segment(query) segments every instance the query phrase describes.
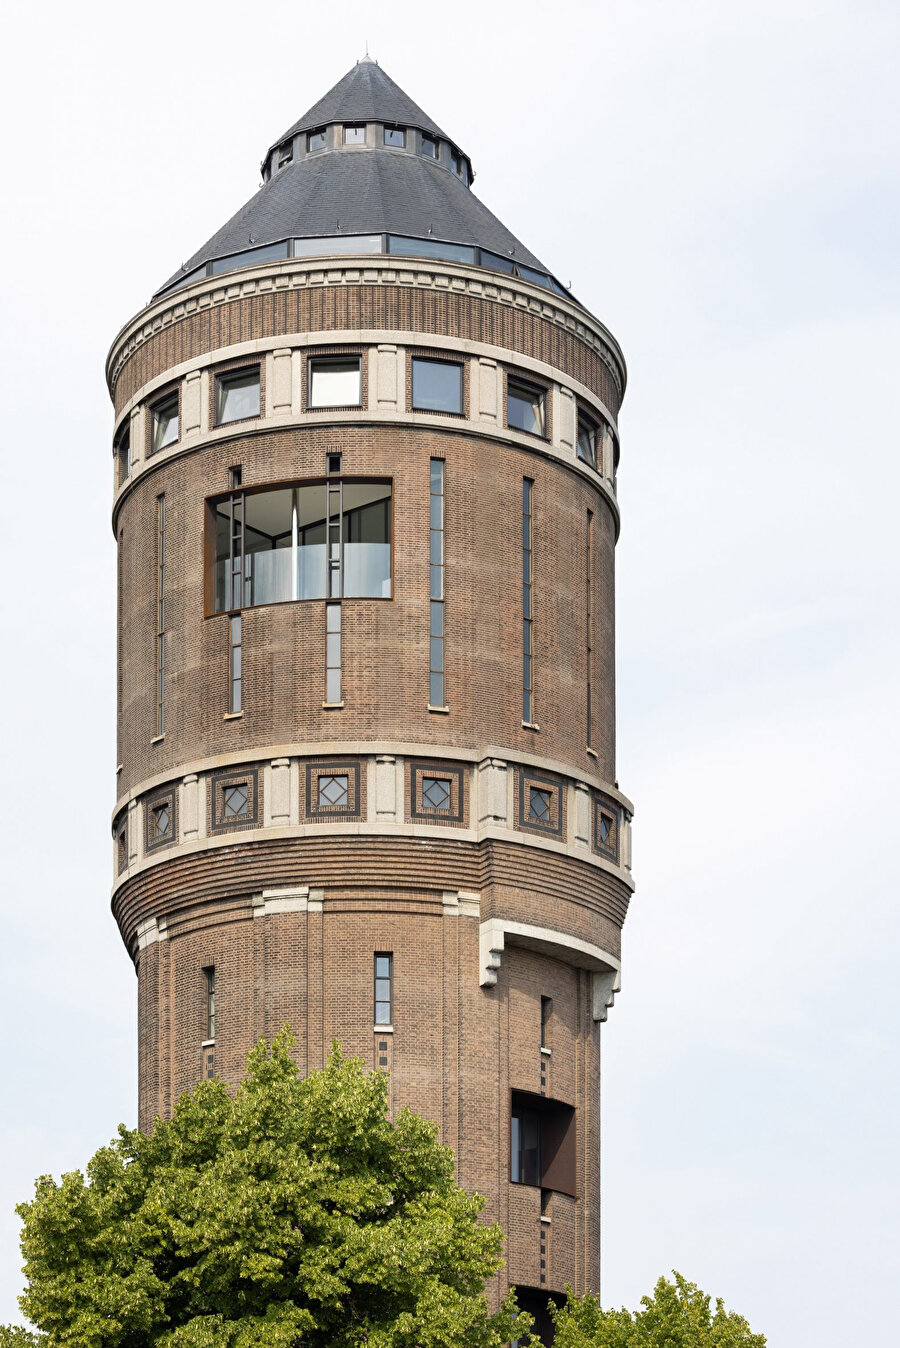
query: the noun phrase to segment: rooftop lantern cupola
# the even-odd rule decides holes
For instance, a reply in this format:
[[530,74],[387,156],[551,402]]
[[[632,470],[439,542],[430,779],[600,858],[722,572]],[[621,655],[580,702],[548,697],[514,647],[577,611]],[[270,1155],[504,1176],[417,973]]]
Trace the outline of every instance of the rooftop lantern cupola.
[[474,174],[469,156],[371,59],[363,58],[267,150],[261,165],[263,182],[259,191],[160,288],[160,294],[195,280],[282,258],[387,253],[455,261],[514,276],[561,295],[569,294],[541,262],[481,202],[470,189]]

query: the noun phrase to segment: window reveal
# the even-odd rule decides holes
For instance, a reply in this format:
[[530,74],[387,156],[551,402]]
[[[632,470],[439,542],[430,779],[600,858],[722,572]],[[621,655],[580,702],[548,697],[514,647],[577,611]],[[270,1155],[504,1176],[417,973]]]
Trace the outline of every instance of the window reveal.
[[575,1112],[572,1107],[547,1098],[514,1091],[512,1095],[510,1141],[510,1177],[512,1183],[531,1185],[576,1196],[576,1174],[575,1155],[576,1139]]
[[302,599],[391,598],[391,483],[357,482],[333,479],[325,483],[284,487],[258,492],[237,491],[213,503],[216,529],[214,591],[214,612],[225,612],[256,605]]

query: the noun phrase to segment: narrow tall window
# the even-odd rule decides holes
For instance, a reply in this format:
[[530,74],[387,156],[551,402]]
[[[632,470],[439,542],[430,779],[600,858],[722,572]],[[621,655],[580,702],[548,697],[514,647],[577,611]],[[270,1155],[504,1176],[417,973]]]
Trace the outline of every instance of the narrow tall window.
[[540,1047],[543,1049],[549,1049],[549,1029],[552,1010],[552,999],[543,995],[541,998],[541,1015],[540,1036],[541,1040]]
[[127,479],[130,473],[130,422],[128,420],[121,429],[116,439],[115,446],[118,471],[118,485],[121,487]]
[[229,665],[230,688],[229,697],[229,713],[233,714],[242,711],[242,617],[240,613],[230,616],[229,621],[230,650]]
[[374,955],[374,1026],[392,1026],[392,971],[393,955],[388,952],[379,952]]
[[165,733],[165,637],[166,617],[165,613],[166,525],[165,496],[161,494],[157,499],[157,622],[156,645],[156,699],[157,703],[156,732],[158,737]]
[[214,1041],[216,1036],[215,974],[215,966],[210,966],[203,969],[205,1004],[205,1041]]
[[523,484],[522,543],[523,557],[523,707],[522,720],[528,725],[533,724],[534,712],[533,683],[533,559],[533,481],[525,477]]
[[329,603],[325,605],[326,613],[326,703],[336,705],[341,703],[341,605],[337,603]]
[[592,697],[593,669],[593,631],[592,598],[593,546],[593,512],[587,511],[586,544],[586,733],[586,744],[589,750],[593,748]]
[[430,649],[429,704],[434,707],[445,707],[444,658],[444,497],[445,465],[443,460],[432,459],[430,463]]

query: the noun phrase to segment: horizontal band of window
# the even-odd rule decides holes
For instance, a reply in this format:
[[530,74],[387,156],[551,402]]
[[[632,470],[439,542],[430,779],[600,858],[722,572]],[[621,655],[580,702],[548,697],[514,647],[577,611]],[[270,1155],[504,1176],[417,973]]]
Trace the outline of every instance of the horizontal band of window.
[[289,238],[215,258],[187,272],[157,292],[158,296],[208,276],[220,276],[239,269],[272,261],[348,255],[388,255],[418,257],[459,262],[514,276],[578,303],[574,296],[551,275],[518,262],[510,255],[505,256],[477,246],[445,240],[388,234],[361,234]]

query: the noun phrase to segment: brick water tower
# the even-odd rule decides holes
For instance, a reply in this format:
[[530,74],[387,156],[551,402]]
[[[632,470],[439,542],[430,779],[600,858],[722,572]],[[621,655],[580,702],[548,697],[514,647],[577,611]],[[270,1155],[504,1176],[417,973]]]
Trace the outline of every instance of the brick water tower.
[[390,1099],[433,1118],[457,1156],[459,1182],[486,1197],[485,1215],[507,1229],[507,1265],[493,1292],[513,1281],[530,1309],[570,1283],[579,1291],[599,1285],[601,1026],[618,984],[620,933],[630,894],[630,803],[616,788],[614,642],[617,420],[626,374],[617,341],[473,194],[471,160],[372,60],[362,60],[264,153],[261,188],[118,333],[106,367],[115,408],[113,525],[118,547],[118,752],[113,911],[138,974],[140,1124],[147,1126],[202,1076],[238,1081],[250,1046],[290,1022],[302,1071],[321,1067],[332,1039],[390,1075]]

